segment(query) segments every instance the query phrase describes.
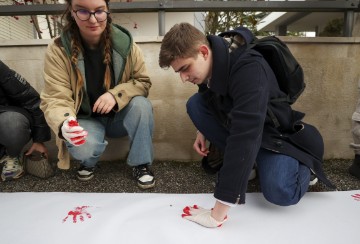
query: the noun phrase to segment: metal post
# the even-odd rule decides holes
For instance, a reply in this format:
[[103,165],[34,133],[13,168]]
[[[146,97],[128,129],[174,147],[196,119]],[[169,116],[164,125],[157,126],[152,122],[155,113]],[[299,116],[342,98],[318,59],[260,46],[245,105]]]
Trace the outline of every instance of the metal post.
[[168,0],[158,0],[159,7],[158,16],[158,20],[159,36],[164,36],[165,34],[165,10],[160,10],[165,8],[168,2]]
[[165,11],[162,11],[162,10],[158,12],[158,22],[159,32],[159,36],[164,36],[165,34]]
[[344,25],[343,29],[344,31],[343,35],[346,37],[350,37],[352,36],[352,32],[354,24],[354,11],[346,11],[344,14]]
[[285,25],[281,25],[276,27],[276,31],[275,35],[280,36],[286,36],[287,32],[287,26]]

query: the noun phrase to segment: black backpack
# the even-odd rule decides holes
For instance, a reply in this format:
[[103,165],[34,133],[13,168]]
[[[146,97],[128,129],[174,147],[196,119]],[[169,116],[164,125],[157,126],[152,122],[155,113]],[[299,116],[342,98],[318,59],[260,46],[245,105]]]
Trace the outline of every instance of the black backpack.
[[303,69],[292,54],[287,45],[275,36],[269,36],[258,39],[256,38],[254,41],[250,43],[248,47],[253,49],[257,51],[262,54],[265,59],[272,69],[277,79],[280,89],[287,94],[287,98],[280,99],[276,99],[276,100],[289,102],[289,104],[293,104],[301,94],[304,90],[306,86],[304,79]]
[[[275,75],[280,88],[288,97],[273,100],[271,101],[287,102],[290,104],[294,103],[304,90],[306,86],[304,79],[303,69],[297,61],[285,43],[275,36],[269,36],[258,39],[254,38],[250,43],[246,43],[248,49],[253,49],[259,52],[269,64]],[[224,32],[219,35],[223,37],[225,36],[229,38],[225,38],[229,43],[229,48],[233,50],[242,44],[238,42],[234,36],[239,35],[243,37],[241,34],[245,27],[237,27],[234,31]]]

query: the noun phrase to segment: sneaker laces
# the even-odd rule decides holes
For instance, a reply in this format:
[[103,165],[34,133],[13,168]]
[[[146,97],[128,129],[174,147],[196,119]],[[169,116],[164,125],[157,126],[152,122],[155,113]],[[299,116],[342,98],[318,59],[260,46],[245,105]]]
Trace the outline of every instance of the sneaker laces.
[[86,170],[87,171],[94,171],[95,167],[89,167],[84,165],[80,165],[80,168],[79,166],[78,171]]
[[146,180],[144,181],[152,180],[153,176],[153,174],[149,169],[147,165],[138,165],[140,166],[135,166],[133,169],[133,174],[137,179]]

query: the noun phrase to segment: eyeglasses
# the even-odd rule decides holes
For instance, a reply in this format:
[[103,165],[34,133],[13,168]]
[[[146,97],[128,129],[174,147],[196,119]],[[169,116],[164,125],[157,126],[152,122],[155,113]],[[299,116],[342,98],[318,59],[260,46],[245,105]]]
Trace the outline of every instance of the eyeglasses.
[[92,14],[95,18],[98,22],[102,22],[104,21],[108,18],[109,12],[102,10],[98,10],[93,12],[83,9],[79,9],[81,10],[72,10],[81,21],[86,21],[90,19]]

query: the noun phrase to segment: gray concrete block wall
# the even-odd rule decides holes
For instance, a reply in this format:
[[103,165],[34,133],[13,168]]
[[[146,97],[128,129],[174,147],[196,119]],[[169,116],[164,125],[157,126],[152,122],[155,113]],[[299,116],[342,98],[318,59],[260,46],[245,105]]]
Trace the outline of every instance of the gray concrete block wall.
[[360,38],[324,38],[307,38],[305,42],[291,42],[291,38],[288,38],[288,45],[304,69],[305,79],[307,86],[304,92],[297,102],[293,107],[298,110],[307,113],[304,120],[317,126],[323,136],[325,144],[325,158],[354,158],[353,152],[349,147],[350,142],[352,142],[351,125],[351,117],[353,113],[359,97],[358,88],[358,83],[360,76],[360,70],[358,67],[360,60]]
[[[360,38],[304,38],[282,37],[302,66],[305,72],[306,90],[293,107],[298,110],[306,113],[305,121],[314,125],[318,128],[324,137],[325,149],[325,158],[353,158],[353,153],[348,145],[352,141],[351,130],[351,117],[358,99],[358,82],[360,75],[360,70],[357,66],[360,62]],[[186,114],[185,105],[188,98],[197,91],[197,87],[190,84],[183,84],[177,74],[172,70],[161,70],[158,65],[158,55],[162,38],[154,37],[136,37],[135,39],[143,51],[149,74],[153,83],[149,97],[153,105],[155,122],[154,145],[155,159],[163,160],[188,161],[201,159],[192,149],[196,130]],[[47,44],[50,40],[33,40],[29,41],[0,41],[0,59],[23,76],[40,92],[43,86],[42,70],[43,66],[43,59]],[[129,145],[126,137],[119,139],[111,139],[105,153],[102,157],[103,161],[126,157]],[[56,158],[57,149],[53,139],[48,145],[51,152],[51,157]]]

